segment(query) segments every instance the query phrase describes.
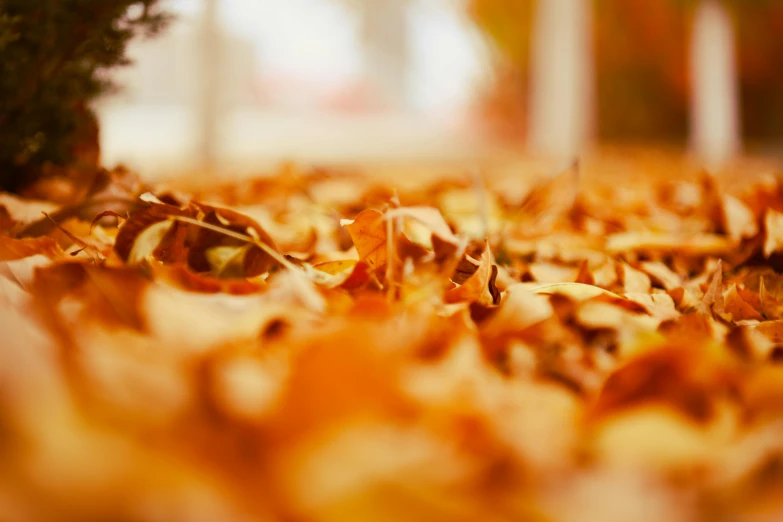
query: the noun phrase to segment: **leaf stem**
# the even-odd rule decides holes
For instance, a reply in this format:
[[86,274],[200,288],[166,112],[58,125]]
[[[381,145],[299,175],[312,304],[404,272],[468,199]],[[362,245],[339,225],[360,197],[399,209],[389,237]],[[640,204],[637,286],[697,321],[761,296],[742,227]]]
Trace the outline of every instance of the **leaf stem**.
[[182,222],[207,229],[244,242],[250,243],[258,247],[283,266],[290,270],[298,270],[298,267],[289,261],[281,254],[263,242],[250,236],[236,232],[232,230],[184,216],[170,216],[169,219]]

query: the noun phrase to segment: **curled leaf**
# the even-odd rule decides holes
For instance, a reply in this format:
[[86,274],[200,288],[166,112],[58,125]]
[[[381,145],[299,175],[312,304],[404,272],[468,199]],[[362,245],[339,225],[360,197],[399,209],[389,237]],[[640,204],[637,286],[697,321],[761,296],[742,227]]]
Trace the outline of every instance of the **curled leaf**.
[[117,220],[117,225],[121,226],[124,221],[128,219],[128,215],[123,215],[117,212],[110,210],[105,210],[96,215],[91,222],[90,227],[90,232],[97,223],[101,220],[107,217],[115,217]]
[[[277,252],[277,247],[271,237],[255,220],[234,210],[195,204],[203,214],[202,222],[215,228],[199,227],[194,240],[189,249],[187,259],[189,266],[197,271],[212,271],[212,274],[235,277],[254,277],[268,271],[277,261],[260,245],[247,242],[220,232],[221,229],[245,235],[262,244],[273,251]],[[223,263],[212,264],[206,255],[208,251],[215,261],[220,254],[225,258],[234,260],[233,271],[227,271]],[[218,265],[218,271],[213,270]],[[215,251],[215,247],[222,250]]]
[[[165,236],[173,227],[173,222],[169,220],[174,216],[186,216],[190,213],[173,206],[160,204],[153,204],[132,214],[126,222],[122,224],[116,236],[114,249],[121,259],[132,264],[137,263],[152,255]],[[129,261],[132,253],[134,257]],[[148,230],[154,226],[154,230]]]
[[452,289],[446,292],[445,299],[446,303],[467,302],[475,302],[484,305],[497,305],[500,301],[500,294],[495,285],[495,279],[497,276],[497,267],[492,264],[491,259],[491,252],[487,243],[479,261],[478,267],[474,274],[469,277],[461,286]]
[[368,281],[370,276],[369,267],[367,263],[354,260],[342,260],[322,263],[312,266],[316,275],[312,278],[316,283],[326,288],[342,288],[348,290],[352,290],[358,288],[363,285]]
[[165,220],[153,224],[147,227],[136,236],[126,260],[128,264],[135,265],[153,257],[154,252],[162,242],[167,233],[171,230],[174,225],[174,221]]

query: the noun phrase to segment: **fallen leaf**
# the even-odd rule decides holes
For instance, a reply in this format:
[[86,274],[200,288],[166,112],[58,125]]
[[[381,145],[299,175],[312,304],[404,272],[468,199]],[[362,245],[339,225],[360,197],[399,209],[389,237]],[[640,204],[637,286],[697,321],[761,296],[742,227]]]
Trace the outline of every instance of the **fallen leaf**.
[[493,336],[499,336],[506,333],[521,331],[552,316],[554,312],[549,301],[545,296],[534,293],[520,284],[508,287],[502,298],[497,313],[482,325],[481,329],[482,335]]
[[160,221],[149,226],[139,233],[135,238],[131,249],[126,259],[127,264],[133,265],[141,263],[152,258],[155,251],[162,242],[164,238],[172,229],[174,225],[173,221],[166,220]]
[[558,265],[553,263],[539,262],[528,265],[528,270],[535,281],[542,283],[550,283],[571,282],[577,280],[579,269],[575,267]]
[[651,288],[651,282],[649,277],[645,274],[633,268],[626,263],[621,263],[619,266],[620,279],[623,285],[625,293],[648,293]]
[[521,204],[521,213],[546,230],[552,227],[556,220],[560,219],[573,208],[579,194],[580,170],[579,163],[576,162],[568,168],[555,175],[544,179],[530,191]]
[[705,315],[709,315],[713,312],[721,315],[724,311],[722,275],[723,276],[722,262],[719,260],[711,278],[708,289],[703,298],[699,307],[699,311]]
[[[146,258],[151,256],[164,237],[173,227],[172,216],[187,216],[189,213],[171,205],[153,204],[132,214],[126,222],[120,227],[115,240],[114,250],[122,260],[128,261],[133,251],[133,260],[131,264],[137,263]],[[154,226],[153,230],[148,230]]]
[[354,220],[346,220],[341,223],[349,232],[361,260],[367,262],[370,267],[375,269],[386,265],[388,257],[386,223],[381,212],[371,209],[363,210]]
[[552,295],[559,294],[564,295],[579,301],[593,298],[599,296],[607,296],[620,299],[624,299],[620,296],[596,286],[589,285],[573,282],[575,283],[555,283],[535,286],[532,290],[535,294]]
[[722,255],[730,252],[733,244],[722,236],[711,234],[687,235],[689,236],[667,234],[652,232],[625,232],[608,236],[606,244],[607,251],[614,253],[621,253],[641,251],[661,253],[681,253],[689,255]]
[[724,194],[721,198],[722,208],[722,226],[730,238],[736,241],[755,236],[758,232],[758,228],[754,214],[742,201],[728,194]]
[[479,261],[478,267],[475,273],[459,286],[446,292],[445,297],[445,302],[449,303],[464,302],[475,302],[484,305],[491,305],[498,304],[500,300],[500,294],[494,284],[494,280],[497,275],[497,268],[491,263],[491,252],[487,243]]
[[728,382],[721,371],[701,371],[705,366],[711,364],[708,360],[699,360],[704,355],[687,347],[672,347],[650,352],[636,357],[608,377],[591,411],[591,419],[611,418],[614,413],[647,404],[654,403],[663,404],[682,413],[695,422],[703,423],[709,421],[714,413],[714,402],[717,398],[717,393],[728,391]]
[[16,239],[0,235],[0,262],[17,260],[36,255],[43,255],[51,259],[54,259],[64,254],[57,244],[52,238],[45,237],[41,238],[32,238]]
[[0,204],[0,234],[11,235],[11,232],[18,224],[11,216],[8,210],[4,205]]
[[763,250],[766,257],[770,256],[774,253],[778,252],[783,249],[783,214],[773,209],[767,209],[765,214],[764,221],[765,240]]
[[210,266],[210,270],[216,277],[237,278],[241,278],[245,277],[245,260],[248,253],[252,246],[250,243],[243,246],[216,246],[205,250],[205,256]]
[[667,266],[663,263],[659,261],[646,261],[639,264],[639,269],[651,277],[653,281],[659,284],[668,291],[676,289],[682,285],[682,278],[680,277]]
[[[235,256],[234,270],[230,272],[222,272],[222,276],[241,277],[255,277],[268,271],[278,262],[272,255],[259,245],[244,239],[238,239],[223,231],[236,232],[266,246],[267,249],[278,252],[277,246],[269,235],[255,220],[234,210],[194,203],[203,215],[199,221],[212,227],[199,227],[187,253],[187,263],[194,271],[209,272],[213,267],[207,256],[207,252],[212,252],[213,260],[215,256],[214,248],[227,248],[242,249],[241,264]],[[220,250],[225,253],[232,252],[236,254],[239,250]],[[221,275],[221,272],[212,271],[213,275]]]
[[439,210],[433,207],[399,207],[388,211],[384,216],[384,219],[394,219],[400,217],[410,218],[423,225],[429,230],[428,236],[435,234],[441,240],[455,244],[459,241],[456,238]]
[[763,320],[763,316],[740,295],[736,285],[732,285],[724,295],[724,312],[731,315],[733,321],[756,320]]
[[94,228],[98,221],[108,217],[113,217],[117,219],[117,225],[118,227],[122,225],[122,223],[128,219],[128,215],[123,215],[114,211],[107,210],[99,213],[95,216],[90,224],[90,232]]

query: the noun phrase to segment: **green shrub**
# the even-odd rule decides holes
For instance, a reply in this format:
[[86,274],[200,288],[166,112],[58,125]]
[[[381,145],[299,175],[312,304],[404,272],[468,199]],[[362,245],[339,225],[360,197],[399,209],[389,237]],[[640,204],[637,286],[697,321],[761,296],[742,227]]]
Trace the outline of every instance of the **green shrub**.
[[160,31],[170,18],[160,10],[159,0],[0,0],[0,136],[0,189],[17,190],[40,176],[46,166],[67,166],[79,161],[97,161],[97,155],[88,152],[91,148],[97,151],[97,125],[89,103],[114,88],[107,74],[112,68],[127,65],[126,46],[135,35],[151,36]]

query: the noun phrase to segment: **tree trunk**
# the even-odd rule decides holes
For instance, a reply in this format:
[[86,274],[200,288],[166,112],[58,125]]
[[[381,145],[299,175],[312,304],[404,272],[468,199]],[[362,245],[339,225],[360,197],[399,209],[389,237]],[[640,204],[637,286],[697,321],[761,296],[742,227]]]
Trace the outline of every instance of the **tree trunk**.
[[695,154],[712,168],[716,168],[739,153],[741,147],[738,93],[738,83],[734,31],[731,20],[725,8],[713,0],[703,0],[696,10],[691,38],[690,57],[691,83],[691,146]]
[[204,13],[202,21],[200,44],[201,49],[200,72],[201,80],[198,112],[199,118],[199,129],[198,152],[202,168],[207,172],[211,172],[215,168],[219,119],[219,109],[220,81],[219,70],[221,49],[220,48],[221,41],[217,19],[217,0],[204,0]]
[[536,7],[533,30],[530,83],[528,138],[530,147],[536,152],[569,159],[579,154],[590,136],[594,111],[593,96],[594,61],[591,42],[592,2],[588,0],[538,0]]
[[408,66],[408,47],[407,2],[403,0],[373,0],[361,3],[362,29],[362,40],[365,58],[364,65],[367,78],[380,95],[383,105],[393,109],[402,109],[406,101]]

